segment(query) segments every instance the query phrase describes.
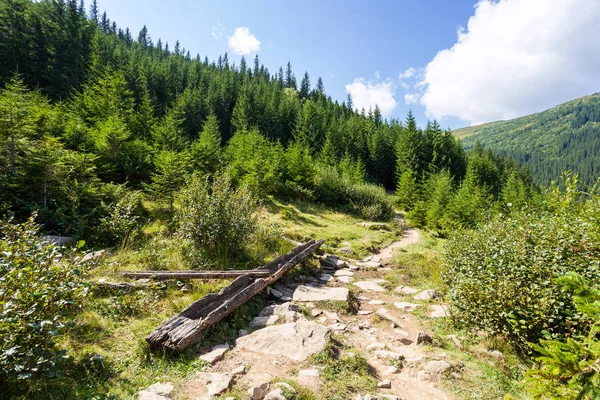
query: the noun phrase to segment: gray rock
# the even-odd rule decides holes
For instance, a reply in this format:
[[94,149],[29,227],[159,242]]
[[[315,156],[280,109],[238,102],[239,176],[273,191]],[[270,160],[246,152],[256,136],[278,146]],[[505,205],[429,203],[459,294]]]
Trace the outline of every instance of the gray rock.
[[316,317],[320,315],[321,313],[322,315],[322,311],[318,309],[312,309],[311,311],[311,315],[312,317]]
[[210,397],[215,396],[223,392],[228,389],[232,378],[226,374],[207,372],[203,373],[207,388],[208,388],[208,396]]
[[379,342],[376,342],[369,344],[366,348],[367,351],[382,350],[384,350],[386,346],[385,345],[385,344]]
[[457,348],[462,350],[463,348],[463,346],[461,342],[456,335],[448,335],[447,337],[451,339],[452,340],[454,344]]
[[266,395],[268,393],[270,384],[267,382],[268,383],[264,383],[259,386],[251,388],[246,392],[251,396],[252,400],[258,400],[263,399]]
[[332,275],[325,273],[319,275],[319,280],[323,281],[324,282],[328,282],[334,279]]
[[282,304],[277,305],[273,305],[265,307],[258,315],[261,316],[275,315],[275,314],[279,315],[283,315],[288,312],[300,312],[300,307],[297,305],[290,302],[287,302]]
[[277,298],[281,298],[284,294],[278,290],[276,289],[271,288],[270,290],[270,294],[275,297]]
[[236,344],[238,348],[276,356],[285,356],[297,361],[303,361],[311,355],[322,351],[330,340],[331,335],[331,331],[322,325],[311,321],[302,320],[298,322],[271,326],[261,329],[243,337],[237,339]]
[[225,344],[220,344],[212,347],[211,351],[200,356],[199,359],[204,361],[212,365],[221,360],[226,352],[229,351],[230,347],[226,342]]
[[372,305],[384,305],[385,303],[384,301],[380,300],[372,300],[367,304]]
[[345,284],[349,284],[353,282],[355,280],[352,277],[348,276],[340,276],[336,278],[338,281],[343,283]]
[[369,315],[373,313],[371,310],[359,310],[357,313],[357,315]]
[[418,332],[414,340],[417,345],[421,344],[422,343],[432,343],[433,341],[431,336],[423,332]]
[[168,382],[163,383],[157,382],[143,390],[138,393],[138,400],[160,400],[171,399],[170,393],[171,393],[174,387],[172,383]]
[[270,315],[268,316],[259,316],[255,317],[249,322],[248,326],[252,328],[262,327],[267,326],[273,325],[280,319],[279,315]]
[[388,394],[378,394],[378,396],[380,399],[393,400],[399,400],[401,399],[397,396]]
[[431,374],[441,374],[448,369],[452,367],[451,366],[448,362],[441,360],[437,360],[433,361],[430,361],[425,367],[425,371],[430,373]]
[[98,363],[103,363],[105,360],[105,356],[104,356],[100,354],[94,354],[94,355],[90,357],[90,361]]
[[377,350],[373,352],[373,353],[377,358],[382,359],[401,360],[405,357],[399,353],[383,350]]
[[320,258],[320,264],[327,267],[334,268],[338,269],[346,266],[345,262],[339,259],[339,257],[331,255],[328,255],[328,256]]
[[243,365],[240,366],[232,370],[230,373],[231,376],[234,377],[240,376],[245,374],[246,370],[246,367]]
[[284,396],[283,391],[281,388],[278,388],[268,393],[264,398],[264,400],[286,400],[288,399]]
[[413,295],[419,292],[420,290],[418,289],[406,286],[399,286],[393,291],[396,293],[402,295]]
[[423,370],[418,372],[417,377],[418,381],[431,381],[433,377],[429,372]]
[[54,235],[45,235],[47,236],[42,236],[39,238],[48,243],[53,244],[56,246],[63,246],[73,241],[73,237]]
[[344,269],[340,269],[342,270],[337,270],[334,275],[337,277],[344,276],[354,276],[354,272],[350,270]]
[[349,290],[346,288],[339,287],[334,288],[326,287],[317,287],[304,285],[300,285],[295,290],[292,297],[294,301],[303,302],[328,301],[348,301]]
[[382,266],[379,262],[373,261],[364,261],[366,262],[361,262],[357,263],[358,267],[363,269],[367,269],[371,270],[380,268]]
[[440,293],[435,290],[431,289],[426,289],[417,294],[413,297],[415,301],[416,300],[422,301],[433,300],[441,301],[442,297]]
[[396,374],[401,372],[401,369],[399,367],[395,366],[390,366],[386,369],[385,373],[388,374]]
[[93,252],[92,252],[85,254],[81,260],[82,263],[85,263],[100,259],[108,253],[107,250],[103,249],[104,250],[100,250]]
[[436,305],[431,305],[432,313],[431,311],[430,318],[438,318],[449,317],[450,313],[448,309],[448,306],[435,304]]
[[248,331],[243,329],[240,329],[238,332],[238,336],[241,337],[247,335],[248,335]]
[[406,337],[410,336],[408,335],[410,334],[406,331],[398,329],[394,329],[394,332],[399,335]]
[[402,327],[402,322],[397,318],[390,313],[387,309],[383,308],[380,309],[375,313],[381,318],[385,319],[391,322],[398,327]]
[[359,282],[354,282],[353,285],[358,287],[363,290],[374,292],[385,292],[385,288],[381,287],[378,283],[370,281],[357,281]]
[[391,382],[388,380],[386,379],[382,381],[379,381],[377,385],[379,389],[380,388],[387,388],[387,389],[391,388]]
[[342,323],[335,323],[328,326],[332,331],[343,331],[346,329],[346,325]]
[[341,320],[337,314],[337,313],[326,311],[324,313],[326,317],[330,320],[336,322]]
[[420,306],[420,304],[413,303],[407,302],[395,302],[394,305],[397,308],[406,312],[411,312],[415,311],[416,308]]
[[296,391],[293,386],[285,382],[278,382],[273,385],[289,393],[296,393]]

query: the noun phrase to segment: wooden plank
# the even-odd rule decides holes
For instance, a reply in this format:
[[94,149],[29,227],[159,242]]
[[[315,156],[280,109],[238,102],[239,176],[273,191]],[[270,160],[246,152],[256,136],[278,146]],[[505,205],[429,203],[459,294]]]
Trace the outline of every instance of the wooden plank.
[[159,271],[124,271],[120,273],[125,277],[139,279],[145,278],[158,280],[179,279],[229,279],[247,275],[255,277],[267,277],[271,274],[269,270],[233,270],[211,271],[167,271],[161,270]]
[[202,331],[222,320],[234,311],[281,277],[286,272],[305,259],[322,245],[323,240],[309,242],[296,248],[289,253],[274,260],[266,265],[255,270],[267,270],[271,272],[270,276],[262,278],[246,275],[239,277],[217,294],[210,294],[195,302],[183,311],[167,320],[146,337],[151,349],[155,350],[162,349],[172,352],[179,352],[201,340]]

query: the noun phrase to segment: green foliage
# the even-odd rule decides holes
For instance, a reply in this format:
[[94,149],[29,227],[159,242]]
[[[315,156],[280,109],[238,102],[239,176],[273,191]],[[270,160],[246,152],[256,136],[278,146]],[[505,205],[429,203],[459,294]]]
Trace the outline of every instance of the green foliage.
[[152,183],[146,187],[159,199],[167,199],[171,210],[173,210],[174,194],[178,191],[185,181],[187,173],[189,169],[189,161],[187,153],[179,153],[167,150],[157,152],[154,159],[155,172],[151,174],[151,179]]
[[196,171],[203,173],[215,173],[221,164],[221,136],[219,129],[218,121],[215,115],[211,113],[208,117],[202,128],[200,135],[197,141],[193,142],[190,149],[192,162]]
[[117,189],[120,199],[115,203],[111,204],[108,208],[107,215],[100,219],[100,224],[98,228],[98,240],[105,244],[118,244],[122,246],[126,245],[128,241],[134,240],[139,233],[142,224],[146,218],[147,214],[142,204],[143,196],[141,192],[137,191],[129,191],[124,188]]
[[550,191],[546,210],[518,213],[489,222],[477,230],[460,233],[448,241],[445,258],[447,265],[444,277],[450,287],[449,296],[453,302],[458,321],[494,334],[504,335],[523,347],[528,342],[535,342],[547,336],[555,338],[578,334],[585,325],[582,313],[575,309],[571,293],[556,282],[556,278],[571,272],[578,272],[593,284],[597,284],[600,270],[600,251],[597,245],[600,238],[600,218],[597,192],[591,193],[589,201],[581,202],[577,188],[577,178],[564,180],[565,192],[555,187]]
[[257,212],[257,199],[245,186],[237,189],[232,187],[231,180],[227,175],[215,176],[213,183],[208,178],[192,177],[178,195],[178,206],[175,216],[179,227],[177,232],[181,238],[191,242],[200,260],[206,256],[210,258],[225,258],[234,256],[239,252],[244,252],[252,238],[260,230],[260,222]]
[[400,175],[397,186],[396,191],[397,200],[398,206],[405,210],[409,210],[413,209],[417,195],[417,182],[414,176],[414,171],[406,170]]
[[589,281],[572,272],[556,279],[557,283],[562,286],[565,290],[574,294],[573,300],[576,311],[580,313],[582,322],[581,335],[576,335],[568,338],[564,341],[546,339],[540,341],[540,345],[533,345],[533,349],[540,354],[536,359],[540,365],[528,372],[524,382],[528,392],[536,399],[597,399],[600,395],[600,291],[599,286],[594,287],[590,286]]
[[28,380],[42,374],[56,376],[58,364],[68,355],[54,345],[56,338],[64,329],[65,324],[85,294],[87,289],[81,278],[82,271],[77,263],[68,259],[58,248],[38,238],[39,227],[34,223],[35,215],[22,224],[15,224],[10,220],[0,222],[0,306],[3,310],[0,319],[0,376],[2,380]]

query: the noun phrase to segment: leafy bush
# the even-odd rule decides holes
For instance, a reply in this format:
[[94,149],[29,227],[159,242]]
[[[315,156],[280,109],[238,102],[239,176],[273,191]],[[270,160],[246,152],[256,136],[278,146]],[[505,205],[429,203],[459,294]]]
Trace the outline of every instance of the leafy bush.
[[392,201],[387,195],[382,187],[365,183],[359,183],[348,186],[345,192],[345,196],[349,202],[350,210],[355,213],[366,219],[373,220],[388,220],[392,218],[394,214],[394,210]]
[[582,313],[574,307],[572,293],[557,283],[556,278],[571,272],[577,272],[594,284],[600,282],[600,216],[599,197],[595,194],[586,202],[580,201],[580,194],[576,190],[577,180],[566,181],[566,191],[562,192],[555,187],[550,192],[547,210],[529,213],[515,213],[509,218],[500,218],[483,226],[477,230],[459,234],[447,243],[445,256],[447,267],[444,276],[450,288],[449,295],[453,302],[460,321],[495,334],[502,334],[523,345],[528,342],[535,342],[544,337],[558,338],[575,334],[583,328]]
[[15,225],[11,220],[0,222],[0,306],[2,310],[0,320],[0,378],[25,380],[42,373],[52,376],[56,374],[57,366],[66,356],[65,352],[57,349],[54,340],[63,330],[66,319],[87,291],[81,279],[81,271],[76,262],[67,260],[57,247],[41,240],[38,235],[39,228],[34,222],[35,215],[24,223]]
[[232,188],[231,179],[226,175],[216,176],[213,182],[206,178],[193,177],[188,182],[186,186],[178,195],[178,201],[180,206],[176,211],[176,218],[179,226],[178,233],[181,238],[191,241],[200,258],[207,255],[211,258],[226,258],[246,249],[246,245],[259,230],[260,224],[257,212],[258,201],[249,189],[244,186],[238,189]]
[[554,340],[541,340],[539,345],[533,347],[540,355],[537,360],[541,365],[527,372],[525,380],[527,391],[538,399],[565,399],[569,398],[586,399],[595,399],[600,398],[600,287],[591,287],[588,281],[577,274],[571,273],[558,279],[558,283],[566,290],[575,294],[574,301],[576,309],[582,316],[582,321],[585,325],[584,333],[580,337],[568,338],[566,342]]
[[146,218],[146,212],[142,203],[143,197],[142,193],[138,191],[130,191],[122,187],[119,191],[120,195],[119,200],[108,207],[108,215],[102,218],[99,226],[100,240],[106,244],[116,244],[125,245],[128,240],[133,240],[137,235],[141,226],[141,222]]

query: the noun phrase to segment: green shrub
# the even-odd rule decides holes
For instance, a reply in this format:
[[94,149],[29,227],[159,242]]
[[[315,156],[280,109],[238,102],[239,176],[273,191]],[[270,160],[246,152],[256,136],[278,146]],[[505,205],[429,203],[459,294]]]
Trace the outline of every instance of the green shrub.
[[10,220],[0,222],[1,239],[0,244],[0,318],[0,382],[4,379],[26,380],[40,374],[56,375],[57,366],[66,356],[65,352],[56,348],[54,340],[62,332],[65,322],[87,290],[81,279],[81,271],[77,263],[66,259],[57,247],[41,240],[38,235],[39,228],[34,222],[35,215],[25,223],[15,224]]
[[525,381],[527,391],[537,399],[600,399],[600,287],[591,287],[588,282],[579,275],[572,273],[558,279],[558,283],[566,290],[575,294],[574,301],[576,309],[582,316],[581,320],[584,324],[584,333],[579,337],[569,338],[565,341],[549,340],[541,340],[539,345],[533,347],[540,355],[537,359],[539,366],[527,372]]
[[256,198],[248,188],[244,187],[236,189],[231,185],[231,179],[226,175],[216,176],[213,182],[206,178],[193,177],[188,182],[185,188],[179,193],[178,198],[179,207],[176,211],[176,217],[178,225],[178,234],[182,239],[189,240],[200,259],[207,256],[212,259],[223,259],[245,251],[249,243],[260,228],[260,222],[257,211],[258,203]]
[[119,191],[118,201],[112,204],[108,208],[108,214],[100,219],[100,224],[98,229],[99,233],[98,237],[100,242],[110,245],[117,244],[123,246],[129,241],[134,240],[140,232],[140,228],[147,215],[142,203],[143,199],[143,194],[138,191],[130,191],[122,187]]
[[600,282],[600,218],[599,197],[595,194],[586,202],[581,201],[575,189],[576,182],[570,181],[564,193],[554,188],[548,198],[548,206],[546,211],[527,213],[516,213],[507,218],[502,217],[484,225],[478,230],[459,234],[447,243],[445,258],[447,265],[444,278],[450,287],[449,296],[452,300],[459,320],[473,327],[483,329],[491,333],[505,335],[526,348],[525,344],[549,336],[555,338],[576,334],[582,327],[582,313],[576,310],[572,300],[572,293],[557,283],[556,278],[571,272],[577,272],[594,284]]

